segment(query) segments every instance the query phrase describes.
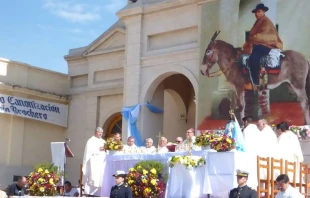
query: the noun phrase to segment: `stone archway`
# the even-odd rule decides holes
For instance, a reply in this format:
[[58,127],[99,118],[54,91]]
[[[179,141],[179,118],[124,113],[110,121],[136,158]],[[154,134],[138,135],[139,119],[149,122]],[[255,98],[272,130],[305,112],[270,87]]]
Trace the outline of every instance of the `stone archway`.
[[107,138],[112,137],[114,133],[118,133],[116,132],[122,133],[122,114],[119,112],[117,112],[110,116],[106,121],[103,126],[104,132],[105,130],[105,138]]
[[140,129],[144,138],[150,137],[154,139],[154,143],[157,144],[157,135],[160,131],[170,141],[174,142],[176,137],[180,136],[184,137],[186,129],[191,127],[195,127],[196,121],[196,104],[194,103],[196,92],[193,84],[189,78],[183,74],[176,72],[168,72],[157,77],[153,82],[149,84],[149,88],[145,91],[142,91],[142,98],[144,93],[143,102],[148,102],[153,105],[164,109],[164,114],[155,114],[148,111],[147,109],[143,108],[140,123]]

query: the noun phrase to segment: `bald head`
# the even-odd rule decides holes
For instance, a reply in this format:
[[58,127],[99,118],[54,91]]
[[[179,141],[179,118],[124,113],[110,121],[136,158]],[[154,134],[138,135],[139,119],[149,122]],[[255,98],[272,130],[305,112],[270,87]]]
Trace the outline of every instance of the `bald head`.
[[259,130],[263,130],[267,125],[268,127],[268,123],[267,120],[263,119],[260,119],[259,121],[258,119],[257,126]]

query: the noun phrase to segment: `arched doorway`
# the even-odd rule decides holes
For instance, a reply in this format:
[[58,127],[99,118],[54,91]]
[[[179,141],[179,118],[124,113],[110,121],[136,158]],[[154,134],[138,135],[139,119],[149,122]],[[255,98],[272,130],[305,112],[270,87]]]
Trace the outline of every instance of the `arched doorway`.
[[105,124],[103,128],[104,128],[106,132],[105,137],[106,138],[112,137],[114,133],[122,133],[122,114],[119,112],[118,112],[109,117]]
[[143,109],[143,114],[141,122],[141,129],[144,138],[150,137],[153,138],[155,145],[159,139],[155,136],[160,132],[168,139],[168,141],[174,142],[176,137],[180,136],[184,138],[185,134],[187,128],[195,128],[196,116],[195,91],[192,83],[185,75],[173,73],[169,75],[163,74],[165,77],[163,78],[160,76],[156,79],[151,84],[146,92],[145,96],[144,101],[152,104],[153,105],[164,109],[164,114],[153,114],[147,110]]

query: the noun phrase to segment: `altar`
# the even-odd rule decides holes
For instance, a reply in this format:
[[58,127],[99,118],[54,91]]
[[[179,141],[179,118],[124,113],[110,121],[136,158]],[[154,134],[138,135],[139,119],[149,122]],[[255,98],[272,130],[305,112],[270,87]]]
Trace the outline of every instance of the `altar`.
[[[202,156],[206,161],[206,165],[195,169],[189,170],[186,169],[181,165],[169,167],[167,162],[170,157],[177,155],[186,155],[188,152],[174,152],[150,154],[145,153],[127,154],[122,153],[111,155],[107,155],[105,159],[104,166],[103,181],[101,195],[103,197],[109,197],[111,187],[116,184],[112,175],[118,170],[123,170],[127,172],[132,167],[138,162],[145,160],[154,160],[159,161],[166,165],[166,170],[169,175],[165,198],[180,198],[207,197],[208,194],[218,197],[227,197],[230,190],[233,188],[237,187],[236,172],[237,169],[247,170],[249,172],[248,185],[254,188],[257,188],[257,162],[256,157],[244,152],[218,152],[211,150],[203,150],[201,151],[192,151],[192,156]],[[195,195],[191,194],[191,191],[196,191]],[[183,173],[187,171],[187,174],[181,174]]]

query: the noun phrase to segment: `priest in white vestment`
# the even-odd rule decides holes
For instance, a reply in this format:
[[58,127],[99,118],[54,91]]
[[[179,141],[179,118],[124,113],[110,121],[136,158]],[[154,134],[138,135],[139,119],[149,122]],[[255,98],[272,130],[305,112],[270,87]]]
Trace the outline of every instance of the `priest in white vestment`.
[[186,138],[183,142],[183,149],[185,150],[189,150],[189,147],[192,147],[192,150],[201,150],[201,147],[200,147],[196,145],[195,144],[196,141],[195,132],[194,128],[191,128],[186,131]]
[[145,141],[145,147],[142,147],[141,150],[142,152],[149,153],[156,153],[156,149],[153,145],[153,140],[151,138],[147,138]]
[[261,119],[257,122],[257,126],[260,131],[261,144],[258,155],[262,157],[276,157],[276,153],[278,146],[278,140],[276,134],[271,127],[270,127],[265,119]]
[[244,138],[245,151],[249,153],[251,153],[255,155],[258,155],[262,145],[261,139],[260,132],[256,125],[257,124],[253,124],[251,116],[247,116],[242,119],[242,120],[244,123],[244,128],[243,132]]
[[297,164],[304,161],[304,159],[299,140],[296,134],[289,130],[289,126],[285,121],[277,125],[277,130],[281,131],[281,135],[278,138],[278,142],[277,157],[286,160],[293,162],[297,162]]
[[124,145],[123,150],[125,153],[132,153],[137,152],[135,151],[139,148],[135,145],[135,140],[133,136],[130,136],[129,138],[128,136],[127,143],[128,144]]
[[168,143],[167,138],[163,137],[161,137],[159,143],[158,153],[164,153],[169,152],[168,148],[166,147]]
[[85,194],[90,195],[100,196],[101,194],[102,179],[103,175],[104,165],[104,159],[106,154],[104,150],[104,146],[105,142],[102,138],[103,133],[103,129],[101,127],[97,127],[94,136],[91,137],[87,142],[84,152],[83,164],[82,168],[83,174],[83,178],[82,183],[84,184],[85,188]]

